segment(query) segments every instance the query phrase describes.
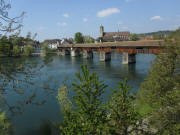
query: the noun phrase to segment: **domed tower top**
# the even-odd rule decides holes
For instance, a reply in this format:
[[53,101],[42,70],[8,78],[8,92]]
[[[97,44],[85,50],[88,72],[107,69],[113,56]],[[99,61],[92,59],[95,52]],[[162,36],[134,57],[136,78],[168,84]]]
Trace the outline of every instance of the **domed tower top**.
[[100,37],[103,37],[104,35],[104,28],[101,24],[100,29]]

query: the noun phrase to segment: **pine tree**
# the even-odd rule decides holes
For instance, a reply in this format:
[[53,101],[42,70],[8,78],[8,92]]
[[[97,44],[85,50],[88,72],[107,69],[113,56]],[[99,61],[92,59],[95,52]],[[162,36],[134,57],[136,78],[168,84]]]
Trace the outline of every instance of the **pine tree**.
[[87,66],[81,66],[81,69],[82,73],[78,73],[77,72],[75,82],[71,85],[73,86],[72,90],[76,93],[73,97],[73,101],[72,103],[67,100],[67,90],[65,87],[58,91],[61,92],[59,93],[64,93],[64,97],[63,94],[60,95],[62,96],[59,96],[59,100],[62,108],[64,111],[64,120],[60,127],[61,131],[61,133],[66,135],[69,134],[84,134],[88,135],[101,134],[105,133],[107,120],[106,110],[103,103],[102,96],[105,91],[106,86],[99,78],[95,72],[91,74]]
[[[134,98],[133,94],[130,93],[130,89],[131,89],[127,84],[127,80],[123,81],[125,82],[119,82],[118,85],[117,90],[113,90],[113,94],[111,96],[109,104],[110,114],[110,120],[111,118],[110,127],[110,133],[112,134],[123,135],[127,135],[136,130],[136,123],[139,117],[138,113],[135,111],[134,102]],[[131,127],[131,130],[128,129]]]

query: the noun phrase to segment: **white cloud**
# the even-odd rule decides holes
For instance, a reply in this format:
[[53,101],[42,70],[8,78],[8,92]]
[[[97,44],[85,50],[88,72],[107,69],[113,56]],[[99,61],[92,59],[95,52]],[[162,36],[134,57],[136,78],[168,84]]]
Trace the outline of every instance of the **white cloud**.
[[105,9],[101,11],[100,10],[97,14],[97,17],[104,17],[109,16],[116,13],[120,13],[120,10],[117,8],[107,8],[109,9]]
[[64,27],[68,25],[66,22],[61,22],[63,23],[59,22],[58,21],[57,25]]
[[62,15],[64,16],[62,17],[69,18],[69,14],[66,13]]
[[149,19],[151,20],[162,20],[162,17],[160,16],[154,16]]
[[87,18],[83,18],[83,22],[87,22],[89,20]]

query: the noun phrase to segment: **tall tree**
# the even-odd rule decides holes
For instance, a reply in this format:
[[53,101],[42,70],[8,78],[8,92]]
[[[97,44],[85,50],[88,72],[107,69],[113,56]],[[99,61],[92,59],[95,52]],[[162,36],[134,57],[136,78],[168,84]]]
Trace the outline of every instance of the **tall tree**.
[[107,117],[102,98],[102,94],[104,93],[106,86],[99,78],[95,72],[91,74],[87,66],[81,66],[81,69],[82,73],[77,73],[76,76],[75,83],[72,84],[73,86],[72,90],[76,93],[75,94],[73,98],[73,105],[72,107],[72,102],[69,102],[66,97],[67,95],[66,88],[58,90],[62,93],[58,96],[62,109],[65,108],[65,117],[63,122],[61,125],[61,130],[62,134],[84,134],[88,135],[103,134],[104,131],[105,133],[105,126],[107,122]]
[[[127,80],[123,81],[125,82],[119,82],[118,85],[117,90],[113,90],[113,94],[111,96],[109,104],[110,114],[110,120],[111,118],[110,127],[110,133],[113,134],[122,135],[126,135],[130,134],[134,131],[136,130],[136,123],[139,117],[138,113],[135,111],[134,102],[134,96],[130,93],[130,89],[131,89],[127,84]],[[131,129],[133,130],[129,130],[129,127],[133,128]]]
[[11,54],[12,45],[11,44],[9,41],[9,39],[5,36],[3,36],[0,40],[0,55],[6,56],[10,56]]
[[74,37],[75,43],[84,43],[84,41],[82,33],[78,32],[76,33],[75,34],[75,39]]

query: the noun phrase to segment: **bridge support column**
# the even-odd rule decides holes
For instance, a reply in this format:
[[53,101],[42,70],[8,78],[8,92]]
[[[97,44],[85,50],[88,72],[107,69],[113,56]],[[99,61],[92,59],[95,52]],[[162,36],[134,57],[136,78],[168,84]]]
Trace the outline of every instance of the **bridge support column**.
[[100,58],[99,56],[100,61],[110,61],[111,59],[111,52],[107,52],[101,51],[100,54]]
[[60,55],[64,55],[62,56],[66,55],[70,55],[70,51],[68,50],[61,50],[57,53]]
[[88,58],[93,58],[93,51],[88,51],[84,50],[83,53],[83,58],[90,59]]
[[71,55],[72,57],[76,57],[80,55],[80,51],[78,50],[74,50],[76,49],[71,48]]
[[136,63],[136,54],[133,54],[123,53],[122,62],[122,64],[127,64]]

